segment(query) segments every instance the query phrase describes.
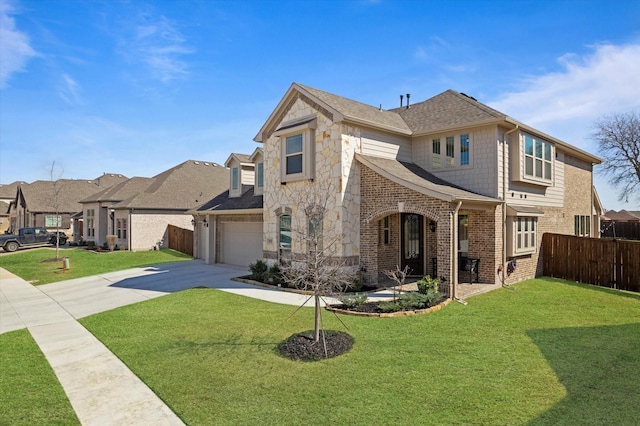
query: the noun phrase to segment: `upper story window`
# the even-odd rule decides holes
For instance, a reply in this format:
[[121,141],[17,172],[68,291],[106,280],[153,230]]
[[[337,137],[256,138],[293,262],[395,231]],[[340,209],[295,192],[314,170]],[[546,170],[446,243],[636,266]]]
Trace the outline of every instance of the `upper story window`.
[[553,174],[555,153],[553,144],[537,137],[526,134],[521,134],[520,143],[515,147],[519,148],[514,150],[510,161],[515,170],[511,177],[514,180],[546,186],[553,186]]
[[470,151],[469,138],[469,134],[461,134],[460,137],[460,165],[470,165]]
[[432,140],[432,167],[435,169],[440,168],[440,163],[441,145],[440,138],[437,138]]
[[261,162],[257,164],[257,169],[256,184],[258,188],[262,188],[264,185],[264,164],[265,163]]
[[239,186],[239,169],[238,167],[234,167],[233,169],[232,167],[232,190],[238,190]]
[[[450,136],[446,137],[446,156],[451,159],[455,158],[454,157],[455,146],[454,145],[454,138],[453,136]],[[451,166],[453,163],[453,161],[451,161]]]
[[303,172],[303,134],[297,134],[295,135],[286,137],[286,163],[285,174],[290,175],[299,174]]
[[279,137],[281,145],[281,182],[284,183],[291,181],[314,178],[315,168],[315,129],[317,125],[317,117],[311,116],[291,122],[282,123],[280,129],[274,132],[274,136]]

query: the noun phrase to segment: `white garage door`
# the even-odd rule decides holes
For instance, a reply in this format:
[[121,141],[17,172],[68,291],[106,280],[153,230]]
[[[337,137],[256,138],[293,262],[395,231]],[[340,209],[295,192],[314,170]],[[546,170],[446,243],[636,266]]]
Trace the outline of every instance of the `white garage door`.
[[240,222],[226,222],[222,224],[220,262],[226,264],[246,266],[263,258],[262,249],[263,234],[262,223]]

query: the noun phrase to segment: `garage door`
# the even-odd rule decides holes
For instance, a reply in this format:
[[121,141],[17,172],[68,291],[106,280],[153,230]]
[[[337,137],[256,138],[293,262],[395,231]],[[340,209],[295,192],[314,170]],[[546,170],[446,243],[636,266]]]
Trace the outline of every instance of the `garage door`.
[[262,223],[240,222],[226,222],[222,224],[220,262],[226,264],[247,266],[257,260],[263,258],[262,249],[263,234],[262,229]]

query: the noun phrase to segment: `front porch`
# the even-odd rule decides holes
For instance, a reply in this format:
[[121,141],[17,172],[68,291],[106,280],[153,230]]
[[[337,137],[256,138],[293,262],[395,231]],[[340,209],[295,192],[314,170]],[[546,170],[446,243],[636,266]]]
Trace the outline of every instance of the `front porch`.
[[[420,278],[426,275],[441,278],[440,290],[450,297],[464,297],[479,290],[482,284],[492,285],[496,283],[496,271],[501,262],[502,236],[500,201],[467,192],[458,187],[450,187],[417,166],[390,160],[373,159],[358,156],[364,166],[360,168],[361,195],[360,218],[360,257],[365,279],[371,283],[377,283],[385,280],[385,271],[408,268],[410,278]],[[383,171],[382,166],[393,171],[394,177]],[[472,287],[467,288],[457,283],[464,283]]]

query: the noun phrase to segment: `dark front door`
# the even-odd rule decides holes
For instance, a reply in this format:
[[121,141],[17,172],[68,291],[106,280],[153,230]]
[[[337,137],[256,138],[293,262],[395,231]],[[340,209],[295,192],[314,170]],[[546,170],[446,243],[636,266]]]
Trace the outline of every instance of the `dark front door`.
[[417,276],[422,276],[424,273],[424,223],[423,216],[417,214],[401,213],[401,268],[408,266],[410,269],[408,275]]

